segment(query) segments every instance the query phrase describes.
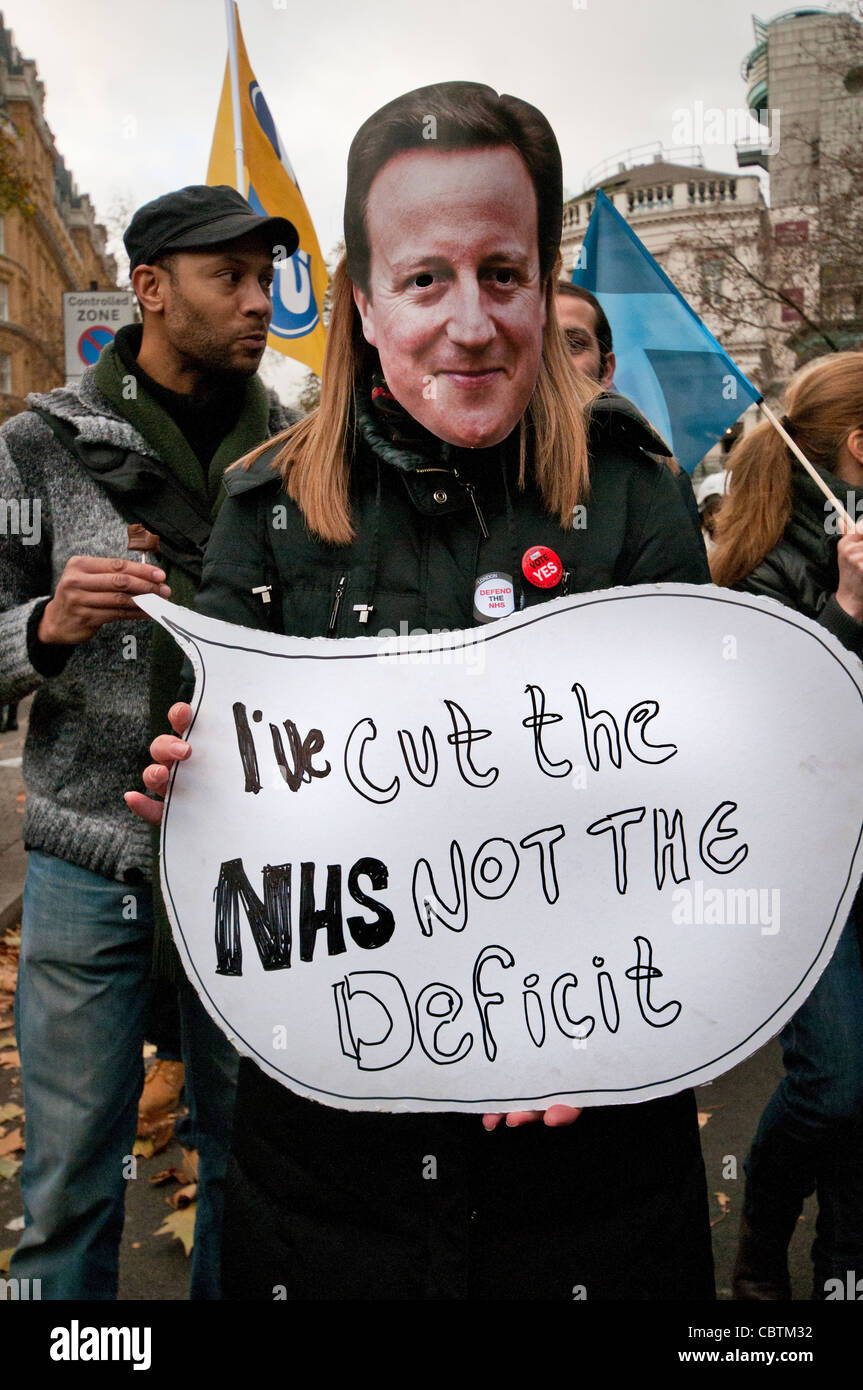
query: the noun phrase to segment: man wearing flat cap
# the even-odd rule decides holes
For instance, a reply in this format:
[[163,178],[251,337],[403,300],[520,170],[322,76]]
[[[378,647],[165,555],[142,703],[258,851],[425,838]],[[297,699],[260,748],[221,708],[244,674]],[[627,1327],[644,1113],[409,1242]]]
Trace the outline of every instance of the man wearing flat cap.
[[[284,218],[259,216],[233,188],[194,186],[167,194],[138,209],[124,237],[143,323],[122,328],[76,387],[29,396],[29,408],[0,428],[0,496],[40,498],[41,536],[8,538],[0,560],[0,704],[35,693],[24,757],[27,800],[23,832],[28,854],[16,1016],[27,1120],[27,1150],[21,1173],[26,1226],[11,1265],[14,1276],[40,1280],[42,1299],[115,1299],[119,1245],[142,1078],[142,1044],[153,949],[153,849],[147,827],[125,810],[121,793],[138,779],[154,728],[163,728],[177,682],[179,657],[132,600],[153,592],[190,604],[200,579],[202,551],[222,499],[221,477],[227,465],[294,420],[257,378],[271,317],[274,264],[297,250],[296,229]],[[207,1150],[203,1132],[193,1297],[218,1297],[219,1197],[210,1198],[207,1166],[219,1143]],[[184,1013],[184,1032],[194,1037],[200,1020]],[[212,1073],[203,1086],[219,1089]],[[198,1041],[198,1060],[210,1056]]]

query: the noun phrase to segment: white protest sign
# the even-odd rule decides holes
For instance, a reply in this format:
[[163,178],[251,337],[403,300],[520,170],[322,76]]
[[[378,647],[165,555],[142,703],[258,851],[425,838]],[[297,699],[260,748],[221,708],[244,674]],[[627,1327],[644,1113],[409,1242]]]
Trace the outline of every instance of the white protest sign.
[[556,600],[485,627],[424,637],[298,640],[224,624],[150,597],[140,602],[190,653],[197,675],[191,758],[173,773],[163,825],[162,885],[185,968],[214,1020],[264,1070],[304,1096],[343,1108],[480,1111],[640,1101],[713,1078],[742,1060],[776,1032],[804,1000],[826,964],[849,912],[863,865],[863,666],[823,629],[778,604],[708,587],[664,584]]

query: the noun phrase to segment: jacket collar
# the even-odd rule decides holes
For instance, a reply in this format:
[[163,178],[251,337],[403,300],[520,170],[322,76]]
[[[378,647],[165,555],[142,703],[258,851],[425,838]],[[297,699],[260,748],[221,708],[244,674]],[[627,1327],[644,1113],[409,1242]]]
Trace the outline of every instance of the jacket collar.
[[[119,374],[120,388],[109,395],[99,387],[104,381],[97,364],[85,371],[76,386],[56,388],[48,393],[31,393],[27,398],[28,407],[37,408],[73,425],[82,443],[109,446],[165,462],[164,439],[161,446],[150,440],[129,418],[128,402],[122,398],[122,369]],[[300,417],[285,410],[272,390],[265,388],[255,377],[255,394],[260,393],[260,418],[255,418],[254,438],[246,438],[247,411],[241,415],[239,433],[236,429],[223,443],[217,453],[222,469],[267,437]],[[109,344],[99,361],[108,355],[113,373],[119,361]]]

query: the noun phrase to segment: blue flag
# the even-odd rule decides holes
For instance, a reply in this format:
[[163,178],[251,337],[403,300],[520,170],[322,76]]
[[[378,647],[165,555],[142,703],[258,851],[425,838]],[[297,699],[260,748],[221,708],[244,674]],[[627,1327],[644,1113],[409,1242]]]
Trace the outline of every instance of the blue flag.
[[749,405],[763,398],[711,334],[604,193],[600,189],[571,282],[591,291],[600,303],[611,326],[616,362],[614,389],[633,401],[671,448],[681,466],[689,473]]

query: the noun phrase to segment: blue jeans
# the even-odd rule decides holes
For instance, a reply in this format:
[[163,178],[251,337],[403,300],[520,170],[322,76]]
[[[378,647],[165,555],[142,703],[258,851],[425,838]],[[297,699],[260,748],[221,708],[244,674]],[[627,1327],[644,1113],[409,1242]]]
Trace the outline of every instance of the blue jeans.
[[831,960],[811,994],[780,1034],[786,1073],[763,1112],[746,1164],[747,1180],[743,1215],[756,1235],[782,1249],[787,1247],[806,1197],[818,1188],[819,1217],[813,1255],[815,1266],[815,1297],[822,1297],[825,1278],[844,1277],[850,1267],[863,1277],[863,1166],[860,1161],[863,1114],[863,973],[855,920],[852,912]]
[[198,1197],[190,1285],[191,1301],[221,1299],[221,1252],[225,1178],[230,1148],[239,1057],[225,1035],[210,1018],[189,981],[184,978],[178,986],[186,1092],[190,1126],[198,1151]]
[[152,954],[152,907],[149,887],[127,886],[38,851],[30,851],[23,901],[21,957],[15,1009],[27,1124],[27,1147],[20,1175],[26,1226],[10,1266],[13,1276],[41,1279],[42,1299],[116,1299],[119,1245],[123,1226],[126,1183],[136,1171],[131,1157],[136,1131],[137,1104],[143,1080],[142,1048]]

